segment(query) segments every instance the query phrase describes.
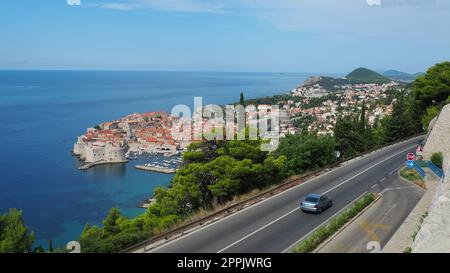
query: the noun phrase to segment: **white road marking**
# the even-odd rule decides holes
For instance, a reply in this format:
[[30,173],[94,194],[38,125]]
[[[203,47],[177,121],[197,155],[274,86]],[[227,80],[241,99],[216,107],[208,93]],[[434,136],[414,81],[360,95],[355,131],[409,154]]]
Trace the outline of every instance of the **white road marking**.
[[397,203],[393,203],[395,204],[393,205],[392,206],[384,215],[385,216],[387,216],[393,209],[397,207]]
[[[336,189],[347,183],[351,180],[360,175],[375,167],[392,158],[416,146],[417,145],[412,145],[405,149],[391,156],[386,158],[381,161],[362,171],[347,179],[334,187],[323,193],[323,194],[327,194]],[[245,236],[224,248],[218,251],[217,253],[220,253],[228,249],[246,239],[259,232],[260,231],[273,224],[284,218],[294,212],[298,210],[300,208],[297,208],[293,210],[272,221],[249,234]]]
[[[345,210],[353,204],[353,202],[351,202],[345,206],[330,217],[322,223],[320,224],[312,230],[295,242],[287,248],[286,249],[282,251],[282,253],[286,253],[288,251],[292,249],[303,240],[308,237],[318,229],[329,222],[330,220],[334,218]],[[368,192],[365,192],[363,193],[354,200],[356,200],[360,199],[363,196]]]
[[417,188],[414,186],[399,186],[401,187],[397,187],[387,188],[383,189],[380,193],[380,195],[382,195],[386,192],[388,191],[399,190],[413,188]]
[[351,177],[325,192],[323,193],[326,194],[327,194],[332,191],[344,184],[356,177],[379,165],[388,160],[414,147],[417,145],[413,145],[389,157],[388,157],[381,161],[377,163],[355,175]]
[[218,251],[217,253],[220,253],[226,250],[244,240],[250,237],[260,231],[271,225],[276,222],[284,218],[294,212],[300,209],[298,207],[296,208],[276,219],[267,224],[256,230],[242,238],[230,245]]

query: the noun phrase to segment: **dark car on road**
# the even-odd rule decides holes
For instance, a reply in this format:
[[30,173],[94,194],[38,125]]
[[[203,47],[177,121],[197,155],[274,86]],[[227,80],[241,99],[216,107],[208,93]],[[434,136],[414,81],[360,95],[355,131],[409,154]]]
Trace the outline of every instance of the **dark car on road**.
[[304,201],[300,203],[300,209],[305,212],[311,212],[320,214],[321,213],[328,208],[329,208],[333,205],[333,201],[326,195],[314,194],[309,194],[305,199]]

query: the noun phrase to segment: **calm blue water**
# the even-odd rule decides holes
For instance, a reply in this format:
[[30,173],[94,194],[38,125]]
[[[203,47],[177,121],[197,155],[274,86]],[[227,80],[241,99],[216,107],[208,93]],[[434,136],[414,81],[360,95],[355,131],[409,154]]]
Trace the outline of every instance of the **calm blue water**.
[[127,216],[135,216],[144,211],[136,207],[140,201],[151,196],[154,188],[160,185],[168,185],[173,175],[156,174],[135,170],[136,160],[124,165],[101,166],[85,171],[78,171],[79,162],[69,154],[77,136],[85,132],[86,128],[104,121],[112,120],[133,112],[164,110],[169,111],[176,104],[193,105],[193,96],[203,96],[204,103],[224,104],[239,101],[239,92],[244,91],[247,98],[259,97],[287,91],[297,86],[306,79],[306,74],[250,73],[160,72],[103,72],[59,71],[0,71],[0,214],[13,207],[23,210],[26,223],[37,234],[38,242],[46,246],[48,239],[52,239],[55,245],[62,246],[79,235],[86,223],[99,224],[111,207],[116,206]]

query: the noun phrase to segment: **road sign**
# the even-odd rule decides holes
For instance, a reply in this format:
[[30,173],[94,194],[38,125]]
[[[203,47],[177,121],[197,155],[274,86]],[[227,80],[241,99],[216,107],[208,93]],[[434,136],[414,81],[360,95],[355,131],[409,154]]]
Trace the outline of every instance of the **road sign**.
[[423,147],[420,145],[419,145],[416,150],[416,155],[418,156],[422,156],[423,152]]
[[408,153],[407,156],[407,160],[410,161],[415,160],[415,156],[414,153]]
[[415,165],[414,161],[410,160],[408,160],[406,166],[408,167],[406,168],[413,169],[414,167],[414,163]]
[[340,151],[335,151],[336,158],[340,158],[341,154]]

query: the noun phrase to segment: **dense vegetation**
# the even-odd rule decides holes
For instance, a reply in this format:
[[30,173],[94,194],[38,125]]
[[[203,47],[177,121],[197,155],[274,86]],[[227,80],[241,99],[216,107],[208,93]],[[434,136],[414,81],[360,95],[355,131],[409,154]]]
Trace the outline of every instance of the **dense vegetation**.
[[[336,125],[334,137],[304,133],[296,135],[290,135],[283,139],[275,152],[269,153],[260,150],[261,140],[253,141],[210,141],[192,144],[184,155],[184,165],[176,174],[169,188],[161,187],[155,190],[154,196],[156,200],[145,213],[133,219],[125,218],[116,207],[112,209],[104,220],[102,226],[86,225],[79,239],[82,252],[116,252],[130,245],[151,237],[185,220],[202,210],[207,211],[252,190],[266,187],[279,183],[288,176],[323,167],[336,162],[336,151],[340,151],[340,160],[399,139],[419,133],[423,130],[423,126],[435,115],[445,103],[449,103],[450,85],[450,63],[446,62],[435,66],[412,84],[412,92],[402,94],[392,93],[386,100],[397,99],[392,115],[376,121],[371,127],[368,123],[365,109],[372,106],[361,105],[351,116],[339,117]],[[30,252],[34,237],[23,224],[20,211],[12,210],[7,214],[0,216],[0,252]],[[240,100],[246,104],[255,103],[276,103],[280,98],[287,99],[286,95],[254,100],[244,100],[243,93]],[[434,106],[437,110],[428,110]]]
[[422,124],[425,130],[427,129],[430,122],[434,117],[436,117],[444,105],[450,103],[450,62],[442,62],[430,68],[425,75],[419,77],[413,82],[412,87],[414,93],[414,97],[416,105],[417,115],[422,116]]
[[279,156],[285,156],[287,159],[281,171],[283,177],[302,173],[309,170],[315,170],[329,165],[336,162],[335,147],[335,139],[329,136],[319,137],[312,134],[298,134],[294,135],[289,135],[282,139],[280,144],[275,154]]
[[415,99],[419,105],[419,108],[422,112],[426,109],[431,106],[435,106],[442,107],[446,102],[450,96],[450,62],[444,62],[436,65],[432,67],[428,70],[426,74],[418,78],[413,84],[413,90],[415,95]]
[[32,246],[35,239],[34,233],[28,231],[27,227],[24,225],[22,217],[22,212],[15,209],[10,209],[8,213],[0,215],[0,253],[27,253],[32,252]]
[[420,133],[421,129],[420,118],[415,118],[416,114],[412,107],[412,96],[400,96],[394,106],[392,115],[387,116],[380,120],[375,120],[373,125],[370,126],[365,115],[366,111],[365,104],[361,108],[360,114],[342,117],[338,117],[334,134],[337,145],[337,150],[340,151],[342,158],[346,158],[351,157],[359,153],[378,147],[406,137]]
[[213,208],[215,204],[220,204],[230,200],[235,196],[249,191],[256,188],[262,188],[279,181],[282,177],[281,171],[287,158],[282,155],[275,157],[260,149],[261,141],[248,141],[210,141],[192,144],[184,155],[184,166],[176,174],[169,188],[161,187],[155,190],[156,203],[152,204],[144,214],[134,219],[129,220],[122,216],[116,208],[112,209],[101,227],[87,225],[82,234],[80,240],[83,252],[106,252],[117,251],[132,243],[149,237],[172,226],[190,216],[201,209],[207,210]]

